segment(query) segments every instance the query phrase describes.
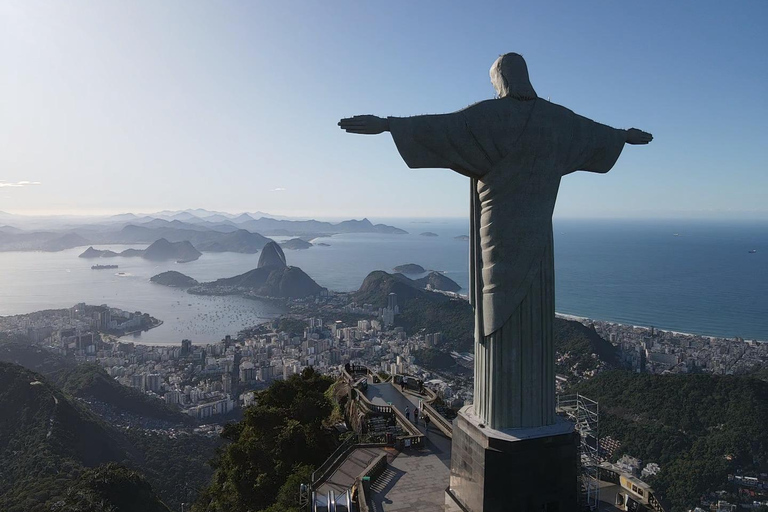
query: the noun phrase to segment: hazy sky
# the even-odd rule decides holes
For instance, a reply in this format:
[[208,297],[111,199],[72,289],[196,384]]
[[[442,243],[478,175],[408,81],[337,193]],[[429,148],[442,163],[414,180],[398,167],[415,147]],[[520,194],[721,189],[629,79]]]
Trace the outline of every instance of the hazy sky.
[[654,133],[655,141],[648,147],[628,147],[609,175],[578,173],[564,178],[555,215],[565,217],[629,217],[738,214],[768,218],[768,57],[768,1],[544,1],[540,2],[366,1],[63,1],[3,0],[0,4],[0,210],[19,213],[46,212],[74,213],[140,211],[201,207],[235,212],[260,210],[278,214],[325,217],[464,216],[468,211],[468,179],[446,170],[408,170],[388,134],[370,137],[347,135],[336,127],[338,118],[355,114],[404,115],[450,112],[494,95],[487,71],[498,54],[513,51],[524,54],[538,95],[614,127],[638,127]]

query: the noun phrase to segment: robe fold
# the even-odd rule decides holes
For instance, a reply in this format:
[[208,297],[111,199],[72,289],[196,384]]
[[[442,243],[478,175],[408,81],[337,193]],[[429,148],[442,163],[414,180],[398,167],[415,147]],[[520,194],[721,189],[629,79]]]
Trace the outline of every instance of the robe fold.
[[554,423],[554,361],[553,338],[554,304],[554,275],[552,216],[561,177],[577,170],[607,173],[619,157],[625,141],[625,132],[582,117],[561,106],[539,99],[528,101],[503,98],[481,102],[454,113],[389,119],[390,132],[401,156],[410,168],[448,168],[471,178],[470,299],[475,312],[475,370],[474,411],[485,423],[496,429],[542,426]]

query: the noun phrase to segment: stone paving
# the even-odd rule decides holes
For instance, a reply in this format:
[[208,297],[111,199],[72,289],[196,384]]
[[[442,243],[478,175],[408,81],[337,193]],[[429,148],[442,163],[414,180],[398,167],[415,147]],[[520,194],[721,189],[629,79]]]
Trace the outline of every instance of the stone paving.
[[[384,472],[372,483],[371,510],[375,512],[417,511],[422,512],[444,512],[445,492],[449,482],[450,452],[451,440],[433,426],[427,431],[422,420],[415,426],[426,435],[424,446],[421,450],[410,449],[399,453],[394,460],[390,460]],[[412,411],[418,406],[418,398],[400,393],[390,383],[375,384],[370,383],[365,395],[372,400],[377,399],[393,405],[402,411],[407,407]]]
[[436,454],[426,450],[401,452],[388,466],[384,472],[372,485],[373,494],[371,498],[372,510],[376,512],[405,511],[444,512],[445,492],[449,479],[449,470]]

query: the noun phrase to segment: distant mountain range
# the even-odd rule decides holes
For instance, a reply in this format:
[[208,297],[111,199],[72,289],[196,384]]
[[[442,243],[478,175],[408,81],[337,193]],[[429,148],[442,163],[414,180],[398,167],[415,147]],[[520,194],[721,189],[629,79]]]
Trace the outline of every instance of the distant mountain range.
[[312,220],[289,220],[264,216],[260,212],[235,215],[203,210],[186,210],[178,212],[165,211],[149,215],[124,214],[87,220],[68,218],[34,218],[30,220],[21,216],[5,215],[0,230],[0,251],[58,251],[81,246],[113,244],[151,243],[162,238],[172,242],[188,241],[198,250],[204,252],[234,252],[250,254],[258,252],[269,240],[265,235],[302,237],[306,238],[345,233],[365,233],[406,234],[404,230],[392,226],[371,223],[368,219],[350,220],[334,223]]

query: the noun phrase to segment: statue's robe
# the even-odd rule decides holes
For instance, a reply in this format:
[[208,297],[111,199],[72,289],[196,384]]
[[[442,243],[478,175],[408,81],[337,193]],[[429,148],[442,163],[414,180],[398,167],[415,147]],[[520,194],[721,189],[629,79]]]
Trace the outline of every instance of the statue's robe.
[[554,274],[552,216],[561,176],[579,170],[603,173],[610,170],[618,158],[625,143],[625,132],[594,122],[563,107],[540,99],[520,101],[511,97],[480,102],[455,113],[389,119],[390,131],[401,156],[410,168],[448,168],[471,178],[470,298],[475,311],[475,369],[474,410],[476,415],[493,429],[547,426],[555,421],[555,387],[553,333],[554,311]]

